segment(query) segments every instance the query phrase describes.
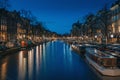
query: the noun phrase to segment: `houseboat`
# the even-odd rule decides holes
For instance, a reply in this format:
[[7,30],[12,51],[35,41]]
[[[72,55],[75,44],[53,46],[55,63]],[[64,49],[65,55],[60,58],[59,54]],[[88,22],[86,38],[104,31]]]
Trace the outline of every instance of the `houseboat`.
[[112,50],[113,51],[109,50],[108,51],[104,51],[104,53],[109,54],[117,58],[117,67],[119,67],[120,69],[120,52]]
[[110,76],[120,76],[120,68],[117,67],[117,58],[113,56],[100,51],[94,48],[86,48],[86,53],[85,58],[86,56],[86,61],[100,73],[103,75]]

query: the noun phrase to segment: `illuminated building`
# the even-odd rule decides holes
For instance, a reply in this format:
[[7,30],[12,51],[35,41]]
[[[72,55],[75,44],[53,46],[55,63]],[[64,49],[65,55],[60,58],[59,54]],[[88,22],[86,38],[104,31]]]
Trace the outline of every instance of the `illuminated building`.
[[120,42],[120,1],[119,0],[115,2],[110,9],[111,11],[112,16],[111,19],[112,23],[110,24],[112,25],[111,28],[111,34],[112,34],[114,39],[112,40],[115,42]]
[[0,16],[0,40],[1,42],[14,41],[16,40],[16,33],[17,29],[16,22],[16,12],[15,11],[13,12],[6,11],[5,9],[0,9],[0,13],[1,11]]
[[6,17],[0,17],[0,42],[6,42],[7,40],[7,28]]

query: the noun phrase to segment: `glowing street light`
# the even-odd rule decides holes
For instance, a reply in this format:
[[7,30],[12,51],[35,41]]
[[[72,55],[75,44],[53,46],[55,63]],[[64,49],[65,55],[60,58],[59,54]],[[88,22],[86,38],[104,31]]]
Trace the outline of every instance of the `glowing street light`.
[[113,43],[113,36],[115,35],[111,34],[110,37],[112,38],[111,40]]
[[95,38],[97,38],[97,35],[95,35]]
[[113,34],[111,34],[111,38],[113,38]]
[[23,35],[23,38],[25,38],[25,35]]

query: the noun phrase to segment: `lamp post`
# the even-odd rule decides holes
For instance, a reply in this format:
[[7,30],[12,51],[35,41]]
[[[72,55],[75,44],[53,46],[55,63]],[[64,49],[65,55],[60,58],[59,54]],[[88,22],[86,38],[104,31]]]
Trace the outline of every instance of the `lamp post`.
[[97,35],[95,35],[95,39],[97,43]]
[[27,35],[23,34],[23,38],[25,41],[26,36]]
[[97,38],[97,35],[95,35],[95,38]]
[[111,42],[113,42],[113,36],[115,35],[111,34],[110,37],[111,35]]

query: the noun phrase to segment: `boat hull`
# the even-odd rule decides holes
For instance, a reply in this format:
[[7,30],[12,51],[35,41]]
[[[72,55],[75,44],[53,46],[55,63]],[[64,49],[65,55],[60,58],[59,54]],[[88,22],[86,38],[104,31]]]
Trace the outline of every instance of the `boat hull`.
[[85,55],[86,57],[87,62],[92,66],[99,72],[103,75],[108,76],[120,76],[120,69],[114,68],[116,69],[106,68],[105,68],[99,65],[88,57],[89,56]]
[[71,46],[73,50],[83,56],[85,55],[85,48],[83,49],[84,48],[77,46],[73,45]]

